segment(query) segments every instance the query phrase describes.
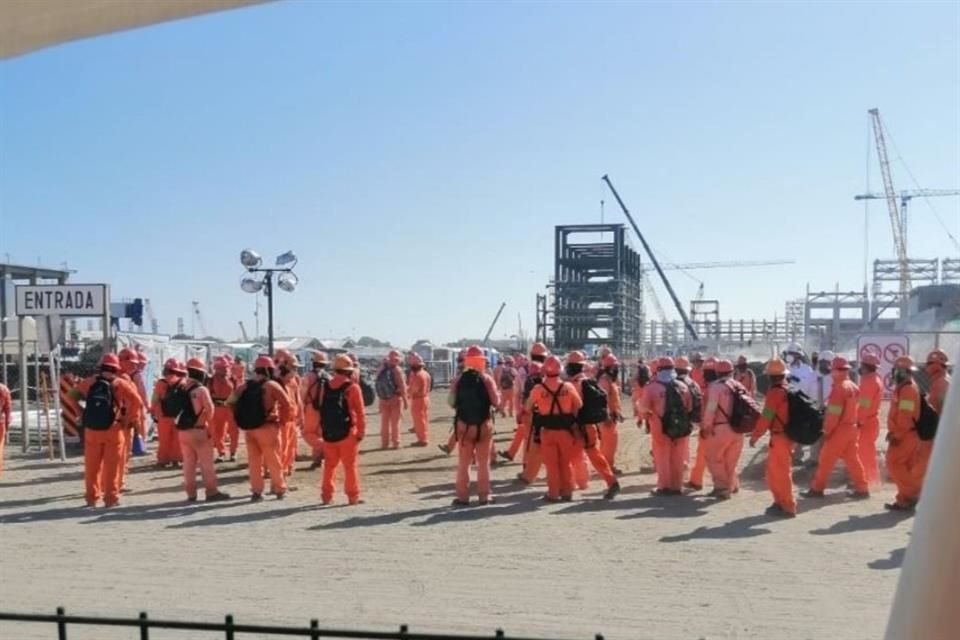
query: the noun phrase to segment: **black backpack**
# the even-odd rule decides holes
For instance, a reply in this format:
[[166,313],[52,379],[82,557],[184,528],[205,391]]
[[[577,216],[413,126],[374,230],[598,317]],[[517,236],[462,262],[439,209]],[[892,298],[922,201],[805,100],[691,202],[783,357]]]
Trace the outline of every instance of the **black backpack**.
[[376,395],[382,400],[389,400],[397,396],[397,387],[394,373],[396,368],[388,366],[382,369],[378,374],[375,381],[375,387]]
[[812,399],[801,391],[794,389],[787,389],[788,411],[788,418],[784,430],[789,440],[802,445],[811,445],[815,443],[823,436],[823,413]]
[[577,423],[581,425],[591,425],[604,423],[609,420],[609,416],[607,394],[599,385],[597,381],[591,378],[584,378],[580,385],[583,404],[577,416]]
[[737,434],[748,434],[752,433],[762,413],[760,405],[740,383],[728,379],[724,382],[731,390],[733,397],[733,401],[730,415],[727,416],[730,427]]
[[499,381],[501,391],[502,390],[508,390],[512,389],[515,381],[515,374],[513,370],[508,368],[504,368]]
[[651,379],[651,375],[649,367],[644,364],[640,364],[642,365],[638,365],[637,370],[636,381],[640,386],[644,386],[649,383]]
[[311,393],[313,393],[312,404],[313,408],[317,410],[321,410],[321,403],[322,389],[330,382],[330,376],[328,372],[320,370],[317,374],[316,379],[311,388]]
[[484,424],[491,416],[491,401],[483,377],[476,370],[465,370],[458,380],[454,406],[456,414],[456,419],[468,426],[478,426]]
[[528,400],[533,389],[536,385],[542,383],[543,379],[542,374],[537,374],[527,375],[522,392],[522,401],[524,404]]
[[172,418],[176,418],[182,410],[182,398],[176,390],[180,387],[179,383],[174,384],[164,381],[167,386],[166,390],[160,401],[161,412],[164,417]]
[[939,416],[930,403],[927,394],[921,392],[920,399],[920,415],[914,425],[920,439],[924,441],[930,441],[934,439],[937,431]]
[[266,423],[267,413],[263,403],[264,392],[263,385],[267,383],[252,380],[247,382],[234,407],[234,417],[238,427],[243,430],[250,430],[261,426]]
[[329,379],[325,379],[320,393],[322,400],[319,407],[322,429],[322,434],[325,441],[333,443],[344,440],[349,434],[353,425],[351,416],[346,401],[346,392],[353,382],[348,382],[341,387],[335,390],[331,388]]
[[199,383],[188,386],[184,385],[177,385],[171,389],[168,393],[172,392],[180,406],[180,410],[176,417],[175,424],[177,429],[186,431],[194,428],[199,417],[194,408],[192,400],[190,396],[191,392],[199,386]]
[[689,389],[691,396],[691,409],[689,413],[690,421],[694,423],[699,423],[702,421],[703,401],[703,394],[698,385],[692,379],[685,378],[681,380]]
[[677,381],[662,383],[665,388],[665,410],[661,420],[664,435],[674,440],[689,436],[692,432],[693,426],[690,413],[684,405],[680,387],[681,382]]
[[98,376],[92,385],[86,397],[85,405],[82,416],[83,427],[94,431],[106,431],[116,422],[117,414],[114,406],[112,382]]
[[555,392],[551,391],[546,385],[541,383],[541,387],[552,397],[551,404],[550,413],[544,415],[540,414],[535,411],[532,417],[532,424],[535,429],[535,441],[539,443],[540,429],[557,430],[569,430],[576,424],[578,419],[576,415],[561,413],[561,408],[559,402],[560,392],[563,388],[562,384]]
[[374,387],[370,382],[367,376],[362,373],[359,378],[359,382],[364,404],[367,407],[371,406],[375,403],[377,396]]

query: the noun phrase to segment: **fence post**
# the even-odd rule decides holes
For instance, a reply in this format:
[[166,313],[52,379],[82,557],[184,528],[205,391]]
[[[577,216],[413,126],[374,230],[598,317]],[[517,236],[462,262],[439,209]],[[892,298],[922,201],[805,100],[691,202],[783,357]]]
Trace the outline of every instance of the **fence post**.
[[234,640],[234,619],[231,613],[225,616],[225,640]]
[[58,640],[67,640],[67,635],[66,622],[63,618],[65,617],[65,609],[62,607],[57,607],[57,614]]
[[404,624],[400,626],[400,630],[399,633],[401,637],[405,636],[409,633],[409,629],[408,625]]
[[311,640],[319,640],[320,638],[319,627],[319,623],[317,619],[311,619],[310,624],[311,636]]
[[496,629],[495,632],[495,638],[505,638],[505,633],[503,629]]
[[146,612],[140,612],[139,616],[140,640],[149,640],[149,628],[148,617]]

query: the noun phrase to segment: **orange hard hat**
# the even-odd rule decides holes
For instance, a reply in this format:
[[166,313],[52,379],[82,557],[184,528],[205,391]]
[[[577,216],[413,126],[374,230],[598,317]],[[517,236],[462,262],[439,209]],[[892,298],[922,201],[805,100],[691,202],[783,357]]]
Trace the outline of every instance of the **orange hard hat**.
[[120,361],[117,355],[113,353],[107,353],[102,355],[99,362],[99,367],[102,369],[111,369],[118,372],[120,368]]
[[841,356],[837,356],[832,359],[831,364],[831,371],[845,371],[851,369],[850,365],[848,361],[845,357]]
[[664,356],[657,359],[657,370],[674,369],[674,361],[669,357]]
[[312,362],[315,364],[321,364],[325,365],[329,363],[328,357],[326,353],[322,351],[314,351],[312,355]]
[[740,365],[747,364],[748,362],[747,358],[745,356],[741,355],[742,356],[739,356],[737,360],[737,364]]
[[716,370],[718,374],[727,374],[732,373],[733,369],[733,365],[731,361],[726,359],[721,359],[716,362]]
[[909,370],[915,370],[915,364],[913,359],[909,356],[899,356],[895,361],[894,365],[896,369]]
[[201,359],[197,357],[193,357],[187,360],[186,367],[188,369],[204,372],[206,368],[205,362]]
[[678,356],[674,361],[674,368],[681,370],[690,370],[690,361],[686,357],[682,356]]
[[138,360],[141,364],[145,364],[148,363],[148,357],[145,351],[139,351],[137,352],[138,356]]
[[511,366],[514,365],[514,359],[512,356],[508,356],[504,358],[504,363]]
[[175,371],[179,364],[176,358],[170,358],[165,361],[164,365],[164,369]]
[[568,354],[567,359],[567,364],[583,364],[586,360],[585,354],[580,351],[573,351]]
[[709,371],[711,370],[716,371],[717,369],[717,359],[713,357],[709,357],[704,360],[703,369]]
[[254,369],[273,369],[275,366],[274,359],[268,356],[264,355],[259,355],[256,359],[254,363]]
[[229,358],[225,356],[219,356],[214,359],[213,364],[213,368],[216,370],[226,370],[229,366]]
[[177,359],[173,362],[175,363],[171,370],[173,372],[182,375],[186,375],[186,368],[184,363]]
[[605,368],[612,368],[618,366],[619,362],[617,358],[611,352],[606,355],[602,357],[602,366]]
[[280,349],[275,352],[274,359],[277,364],[281,364],[293,359],[292,353],[286,349]]
[[612,350],[608,347],[605,346],[600,348],[598,352],[598,356],[601,360],[607,356],[612,354]]
[[545,356],[549,353],[546,345],[541,342],[537,342],[532,345],[530,352],[531,357],[536,356]]
[[876,367],[880,366],[880,360],[878,356],[873,353],[867,353],[862,356],[861,361],[862,364],[870,365]]
[[555,356],[550,356],[545,361],[542,369],[545,376],[550,377],[555,377],[560,375],[562,369],[560,360]]
[[124,362],[139,362],[139,357],[136,352],[132,349],[127,347],[120,350],[118,357],[119,361]]
[[424,360],[419,354],[413,353],[410,358],[409,362],[410,362],[411,366],[424,366]]
[[939,364],[945,367],[948,365],[949,361],[947,354],[944,350],[937,348],[929,353],[926,360],[926,365]]
[[536,375],[542,372],[542,364],[538,362],[532,361],[527,364],[527,370],[529,375]]
[[465,358],[482,357],[486,357],[483,351],[478,345],[472,345],[466,350],[465,354]]
[[354,363],[348,355],[337,355],[334,361],[334,369],[337,371],[352,371],[354,368]]
[[779,358],[773,358],[766,363],[765,369],[765,373],[770,376],[781,376],[786,374],[786,365],[784,361]]

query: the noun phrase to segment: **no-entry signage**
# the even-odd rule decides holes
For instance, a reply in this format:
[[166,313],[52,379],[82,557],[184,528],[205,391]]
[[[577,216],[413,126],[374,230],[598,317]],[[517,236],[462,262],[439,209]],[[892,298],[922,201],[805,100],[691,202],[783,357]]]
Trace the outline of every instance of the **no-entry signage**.
[[108,302],[108,286],[104,284],[69,284],[67,285],[19,285],[15,286],[16,316],[104,316]]
[[891,391],[893,387],[892,378],[893,365],[897,358],[904,355],[909,355],[909,337],[902,334],[890,334],[888,335],[864,335],[859,337],[857,342],[858,360],[862,361],[863,357],[869,353],[874,355],[881,361],[878,370],[887,391]]

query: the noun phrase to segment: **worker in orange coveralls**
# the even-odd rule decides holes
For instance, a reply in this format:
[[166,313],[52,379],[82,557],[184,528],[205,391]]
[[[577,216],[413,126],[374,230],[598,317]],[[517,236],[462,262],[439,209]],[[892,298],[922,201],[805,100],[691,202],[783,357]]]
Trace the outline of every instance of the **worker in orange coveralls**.
[[244,360],[238,356],[235,356],[233,362],[230,366],[230,376],[236,386],[241,385],[246,379],[246,366]]
[[358,464],[358,454],[359,444],[365,436],[366,426],[365,408],[360,387],[353,379],[354,365],[349,356],[339,355],[334,359],[334,377],[322,378],[319,384],[319,414],[324,463],[321,484],[321,500],[325,506],[332,502],[335,489],[335,475],[339,466],[343,465],[345,493],[351,506],[361,503]]
[[725,501],[740,489],[737,467],[745,438],[733,430],[729,422],[733,404],[732,376],[733,366],[729,360],[719,360],[716,364],[717,379],[708,385],[704,418],[701,430],[705,440],[707,464],[713,477],[714,489],[710,496]]
[[188,502],[195,502],[197,498],[196,472],[199,466],[204,485],[206,502],[215,502],[229,499],[229,494],[219,491],[214,463],[214,450],[211,426],[215,408],[210,392],[204,384],[206,374],[204,361],[195,357],[186,362],[187,378],[181,383],[188,396],[188,404],[177,418],[176,425],[182,453],[184,457],[183,468],[184,486]]
[[543,381],[535,385],[525,405],[525,410],[531,414],[531,420],[535,433],[539,431],[541,456],[547,469],[547,494],[543,497],[546,502],[572,501],[574,486],[571,466],[578,449],[574,432],[578,413],[582,406],[582,400],[574,385],[560,380],[561,368],[560,360],[554,356],[549,356],[542,367]]
[[863,356],[860,363],[859,372],[860,376],[859,385],[860,394],[858,404],[858,452],[869,486],[873,488],[880,488],[881,480],[877,454],[877,441],[880,431],[880,421],[879,416],[883,394],[883,383],[877,370],[880,363],[879,358],[869,352]]
[[275,361],[278,375],[277,380],[284,388],[291,405],[291,412],[289,418],[281,424],[280,437],[280,453],[281,463],[285,473],[289,478],[294,473],[299,441],[299,427],[302,417],[301,392],[300,393],[301,380],[297,371],[298,363],[296,357],[286,349],[281,349],[276,352]]
[[777,357],[767,362],[764,373],[770,377],[770,386],[765,396],[763,411],[750,438],[750,446],[755,447],[760,438],[769,430],[770,434],[765,474],[767,486],[773,496],[774,503],[765,511],[769,515],[790,518],[796,517],[797,505],[792,478],[792,457],[794,444],[784,431],[789,421],[789,411],[786,376],[786,363]]
[[165,362],[162,372],[162,377],[155,382],[151,402],[151,412],[157,423],[158,446],[157,451],[157,465],[161,468],[173,466],[182,461],[182,456],[175,428],[176,408],[170,405],[169,401],[171,389],[179,384],[186,374],[185,366],[175,358],[170,358]]
[[870,496],[865,472],[859,456],[858,445],[859,435],[857,429],[859,389],[849,378],[850,365],[844,356],[835,356],[831,362],[832,383],[825,414],[823,442],[816,471],[808,491],[804,492],[804,497],[823,497],[828,480],[837,461],[842,459],[846,466],[854,487],[849,496],[856,499],[864,499]]
[[0,476],[2,476],[4,459],[4,453],[6,433],[12,421],[12,397],[8,387],[0,382]]
[[676,390],[682,404],[682,408],[689,420],[692,413],[692,396],[687,384],[677,379],[673,360],[668,357],[661,357],[657,363],[657,373],[655,379],[646,386],[641,404],[641,411],[650,426],[654,452],[654,460],[657,473],[657,487],[653,495],[664,496],[681,495],[684,477],[689,461],[689,434],[672,437],[664,429],[664,420],[668,407],[668,386]]
[[749,369],[747,358],[742,355],[738,357],[734,374],[734,380],[746,388],[752,398],[756,395],[757,387],[756,377],[753,371]]
[[[711,356],[704,361],[699,353],[695,353],[692,362],[693,368],[690,374],[690,379],[700,385],[705,405],[707,400],[709,385],[717,380],[716,359]],[[690,470],[688,481],[685,486],[698,491],[702,489],[704,484],[703,480],[706,467],[706,447],[704,430],[701,421],[701,427],[696,442],[696,449],[693,466]],[[701,366],[696,366],[699,360]]]
[[501,401],[498,411],[502,417],[513,417],[515,412],[515,386],[517,374],[513,357],[507,356],[499,363],[494,372],[494,379],[497,383],[500,389]]
[[85,400],[83,419],[85,497],[88,508],[96,506],[102,495],[106,507],[119,505],[121,471],[125,438],[122,431],[128,428],[126,416],[142,411],[142,404],[135,386],[130,382],[120,377],[121,369],[118,355],[111,353],[102,355],[99,365],[100,373],[82,380],[70,393],[73,398]]
[[[323,440],[320,425],[319,405],[321,388],[324,382],[331,377],[327,369],[329,362],[327,354],[321,351],[315,351],[312,355],[312,370],[305,375],[302,382],[301,389],[303,412],[303,432],[304,438],[311,447],[312,462],[311,470],[321,466],[323,458]],[[353,367],[351,362],[351,372]]]
[[410,400],[410,409],[416,440],[411,446],[416,447],[428,447],[429,433],[429,420],[430,390],[432,385],[431,376],[425,369],[423,359],[417,354],[413,354],[411,364],[411,371],[408,388],[408,392]]
[[921,466],[920,441],[916,428],[916,423],[920,415],[920,390],[913,378],[915,367],[913,359],[908,356],[900,356],[894,363],[893,379],[895,385],[888,414],[886,465],[889,473],[897,488],[896,501],[884,505],[886,509],[894,511],[910,511],[914,509],[920,497],[923,479],[923,470]]
[[393,382],[394,396],[387,398],[380,398],[379,405],[381,416],[381,448],[400,448],[400,425],[402,417],[402,411],[408,408],[406,384],[401,367],[402,357],[398,351],[394,350],[389,352],[388,356],[376,377],[393,375]]
[[542,378],[541,368],[549,353],[547,347],[540,341],[531,346],[529,362],[517,372],[515,391],[516,403],[516,421],[517,427],[512,440],[506,452],[500,452],[499,456],[512,462],[522,447],[524,451],[524,469],[517,477],[518,481],[524,484],[530,484],[536,480],[542,465],[539,443],[534,442],[531,436],[530,416],[526,414],[525,407],[531,390]]
[[236,385],[229,373],[230,362],[224,357],[217,357],[214,361],[214,371],[209,381],[209,388],[214,406],[213,415],[210,423],[213,436],[213,442],[216,452],[216,463],[223,462],[227,452],[225,439],[229,438],[230,445],[229,452],[229,461],[235,461],[239,442],[239,430],[233,419],[233,412],[227,405],[227,401],[236,389]]
[[[927,399],[931,407],[938,416],[942,413],[945,399],[951,380],[947,372],[949,361],[946,352],[938,348],[929,353],[926,360],[925,369],[929,383]],[[922,481],[925,477],[927,468],[931,457],[934,444],[934,439],[929,440],[920,440],[918,452],[918,472]]]
[[[119,477],[118,481],[121,493],[127,492],[126,477],[129,470],[129,465],[134,437],[138,434],[143,432],[143,401],[141,397],[140,411],[132,411],[123,415],[123,426],[121,430],[122,448],[121,462],[118,469]],[[118,377],[131,385],[134,389],[138,389],[134,377],[140,364],[140,355],[131,348],[122,348],[118,354],[121,371]],[[137,392],[140,398],[139,389]]]
[[623,419],[621,392],[618,380],[619,370],[619,361],[607,348],[607,352],[600,361],[601,369],[598,378],[598,383],[600,387],[607,395],[609,419],[600,427],[601,437],[601,449],[604,457],[609,463],[615,475],[621,475],[622,471],[615,464],[616,456],[618,449],[619,436],[618,425]]
[[454,381],[451,387],[450,400],[455,413],[458,459],[456,482],[456,495],[453,506],[469,506],[470,465],[475,462],[477,469],[477,492],[480,506],[495,501],[491,493],[490,462],[493,434],[492,415],[500,400],[497,385],[492,377],[486,373],[486,359],[481,348],[475,345],[467,349],[464,360],[464,370]]
[[271,492],[279,499],[283,499],[287,491],[280,455],[280,426],[290,420],[294,410],[285,389],[274,378],[274,360],[267,356],[259,356],[254,363],[254,376],[238,388],[228,401],[228,405],[235,408],[234,417],[240,427],[245,423],[241,414],[248,402],[259,401],[264,415],[263,423],[245,429],[245,436],[248,459],[248,472],[251,489],[251,502],[261,502],[264,488],[263,470],[265,465],[270,472]]
[[[145,444],[147,440],[147,432],[149,415],[150,399],[146,389],[145,374],[146,367],[149,361],[146,353],[141,351],[136,353],[137,357],[137,363],[136,368],[131,377],[141,399],[143,410],[141,414],[140,425],[138,432],[142,442]],[[143,449],[138,455],[143,455]]]
[[[587,488],[590,476],[587,459],[606,483],[607,489],[603,499],[610,500],[620,493],[621,488],[608,462],[603,456],[599,446],[599,424],[584,424],[582,420],[583,412],[580,413],[575,429],[575,441],[576,449],[573,455],[573,472],[575,484],[582,490]],[[587,360],[585,354],[579,350],[568,354],[564,371],[583,401],[583,384],[587,377],[583,369]]]

